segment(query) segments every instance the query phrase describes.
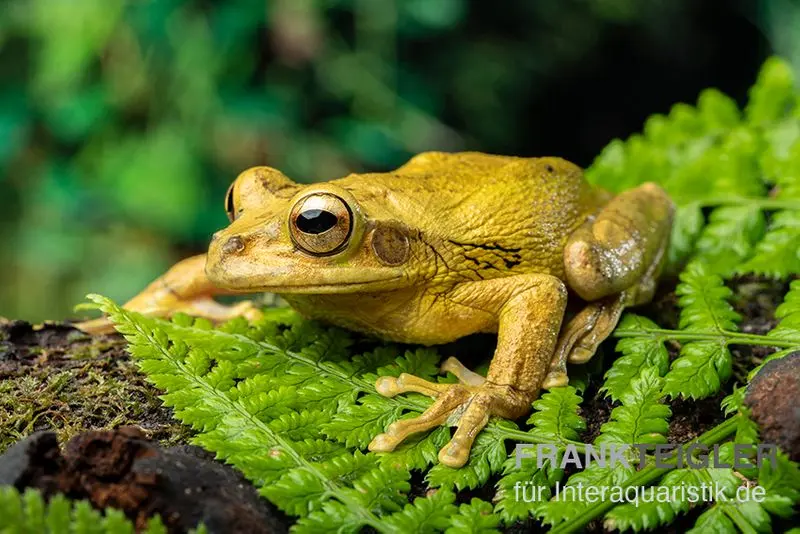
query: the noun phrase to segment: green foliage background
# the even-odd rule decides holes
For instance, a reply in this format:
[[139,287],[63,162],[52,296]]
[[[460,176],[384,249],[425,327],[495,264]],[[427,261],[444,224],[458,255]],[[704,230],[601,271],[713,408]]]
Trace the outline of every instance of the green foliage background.
[[[530,117],[530,101],[547,102],[548,95],[536,95],[547,80],[567,78],[575,66],[592,60],[589,53],[598,43],[620,29],[638,32],[653,53],[681,49],[673,31],[694,4],[689,0],[644,3],[633,0],[549,0],[510,3],[500,11],[475,0],[139,0],[4,0],[0,9],[0,315],[33,320],[64,317],[91,290],[124,300],[181,257],[202,249],[208,236],[226,222],[220,204],[227,185],[244,167],[268,163],[301,181],[324,180],[357,170],[391,168],[418,151],[470,149],[526,155],[541,154],[554,146],[527,141],[536,121]],[[770,45],[755,53],[762,58],[775,51],[791,60],[800,46],[800,7],[794,0],[772,0],[738,6],[765,34]],[[600,135],[593,144],[584,142],[577,130],[572,152],[584,166],[610,139]],[[625,136],[642,122],[644,114],[629,129],[613,135]],[[741,75],[748,86],[755,70]],[[552,124],[539,127],[545,139]],[[665,105],[684,97],[670,94]],[[709,84],[698,79],[697,90]]]

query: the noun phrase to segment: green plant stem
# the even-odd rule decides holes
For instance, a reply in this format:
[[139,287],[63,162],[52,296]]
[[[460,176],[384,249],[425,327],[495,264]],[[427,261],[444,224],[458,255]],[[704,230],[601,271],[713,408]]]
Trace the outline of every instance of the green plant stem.
[[[719,507],[736,525],[743,534],[757,534],[757,532],[736,507],[719,502],[712,505],[715,507]],[[706,484],[713,485],[713,480],[707,471],[701,471],[699,474]]]
[[[530,433],[521,430],[505,428],[500,426],[492,428],[486,430],[499,439],[507,439],[522,442],[536,444],[540,443],[545,444],[550,444],[554,441],[550,439],[546,440],[538,439]],[[558,443],[562,445],[573,445],[578,452],[585,453],[586,447],[585,443],[577,441],[565,439],[557,439]]]
[[781,210],[785,209],[794,210],[800,210],[800,200],[794,199],[766,198],[762,197],[708,197],[697,202],[698,206],[705,207],[736,206],[747,206],[756,207],[763,210]]
[[795,340],[754,334],[747,334],[720,329],[703,331],[658,329],[645,328],[637,330],[617,330],[612,335],[617,338],[634,337],[642,337],[648,335],[659,341],[671,340],[696,341],[718,341],[729,345],[733,344],[750,345],[771,346],[785,348],[792,348],[800,346],[800,339]]
[[716,504],[716,506],[722,506],[722,510],[736,525],[739,530],[744,534],[758,534],[758,533],[747,520],[744,516],[736,507],[726,504]]
[[[604,501],[588,508],[577,516],[557,525],[550,530],[550,534],[565,534],[579,531],[594,519],[603,515],[619,503]],[[692,440],[688,443],[701,443],[707,446],[718,443],[735,432],[738,420],[742,416],[738,415],[729,419]],[[675,467],[665,467],[659,468],[651,464],[636,473],[630,478],[620,485],[623,489],[632,486],[646,486],[652,484]]]

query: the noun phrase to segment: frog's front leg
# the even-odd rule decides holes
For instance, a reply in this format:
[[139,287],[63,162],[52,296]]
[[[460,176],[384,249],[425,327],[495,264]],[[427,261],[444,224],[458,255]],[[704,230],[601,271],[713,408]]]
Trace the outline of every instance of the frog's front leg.
[[439,453],[439,462],[452,467],[460,467],[466,463],[473,442],[492,414],[513,420],[529,412],[549,368],[567,301],[566,286],[558,278],[543,274],[528,274],[471,283],[455,290],[448,298],[456,306],[468,306],[491,316],[498,333],[498,345],[485,380],[451,358],[444,363],[442,370],[454,372],[460,380],[460,384],[437,384],[406,374],[396,377],[380,377],[375,385],[379,393],[390,397],[405,392],[416,392],[435,397],[436,401],[419,417],[394,422],[370,443],[369,449],[373,451],[391,451],[410,434],[430,429],[448,421],[457,422],[457,429],[451,440]]
[[[168,317],[178,312],[221,322],[241,315],[253,321],[261,316],[261,312],[248,300],[229,307],[213,300],[213,296],[227,293],[215,286],[210,282],[205,273],[206,255],[198,255],[183,260],[176,264],[163,275],[158,278],[140,293],[124,304],[123,308],[151,316]],[[76,323],[75,327],[89,334],[99,334],[113,332],[113,326],[107,317]]]

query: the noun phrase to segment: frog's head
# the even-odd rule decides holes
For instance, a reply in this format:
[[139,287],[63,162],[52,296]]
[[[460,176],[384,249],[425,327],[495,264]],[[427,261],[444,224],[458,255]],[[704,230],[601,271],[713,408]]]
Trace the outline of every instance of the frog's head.
[[368,219],[354,194],[332,183],[324,183],[305,186],[294,183],[277,170],[266,167],[256,167],[243,172],[230,187],[225,202],[231,224],[214,235],[207,256],[206,273],[210,280],[220,288],[238,291],[265,291],[277,293],[342,293],[392,289],[408,285],[416,272],[411,266],[415,247],[414,232],[398,222]]

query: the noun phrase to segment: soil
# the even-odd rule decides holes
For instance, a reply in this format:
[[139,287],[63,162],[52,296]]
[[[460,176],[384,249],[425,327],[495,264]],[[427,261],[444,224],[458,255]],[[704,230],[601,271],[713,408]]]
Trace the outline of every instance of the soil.
[[[234,520],[255,521],[272,532],[285,530],[291,521],[258,496],[251,484],[198,449],[185,447],[192,432],[173,420],[169,409],[162,407],[153,388],[146,383],[125,351],[125,342],[120,335],[89,337],[65,324],[48,324],[35,328],[23,321],[0,321],[0,420],[11,422],[0,427],[0,452],[27,435],[0,459],[0,486],[13,475],[16,487],[37,487],[49,494],[62,490],[77,498],[87,498],[98,507],[113,506],[121,508],[140,526],[151,513],[160,512],[172,532],[182,532],[202,519],[213,533],[212,525],[224,525],[224,532],[233,532]],[[774,370],[778,361],[767,364],[748,392],[747,401],[768,439],[785,445],[785,450],[800,451],[796,416],[791,403],[798,398],[798,383],[778,379],[792,374]],[[744,276],[729,283],[735,294],[732,304],[742,316],[740,327],[743,332],[763,334],[777,324],[773,313],[788,288],[785,283]],[[700,401],[672,399],[668,442],[688,442],[724,420],[719,401],[732,390],[732,379],[718,395]],[[599,392],[600,380],[591,381],[585,393],[581,413],[588,423],[581,440],[591,442],[599,433],[615,405]],[[637,311],[667,328],[677,328],[678,308],[673,284],[666,283],[652,303]],[[473,336],[442,348],[442,354],[454,354],[473,369],[494,348],[495,336]],[[743,383],[745,374],[773,351],[759,347],[732,346],[735,362],[735,379]],[[472,496],[491,501],[495,479],[482,488],[458,494],[458,502],[468,502]],[[676,533],[690,529],[700,509],[680,517],[668,528]],[[421,496],[429,492],[422,475],[413,474],[410,496]],[[507,528],[506,532],[525,532],[540,526],[530,519]],[[614,355],[614,339],[601,346],[603,354]],[[676,358],[681,347],[677,344],[666,345],[672,359]],[[136,424],[141,430],[126,428],[115,431],[90,431]],[[601,522],[590,523],[586,531],[601,532]],[[794,376],[799,376],[797,356],[791,363]],[[63,453],[59,451],[57,442],[68,443]],[[260,532],[249,525],[244,532]]]
[[126,343],[121,336],[88,336],[68,325],[53,323],[35,327],[25,321],[7,321],[0,317],[0,422],[0,454],[16,441],[37,431],[53,430],[62,443],[84,430],[108,428],[128,424],[137,424],[152,438],[168,445],[186,442],[192,431],[173,419],[171,410],[163,407],[155,389],[147,383],[125,350]]

